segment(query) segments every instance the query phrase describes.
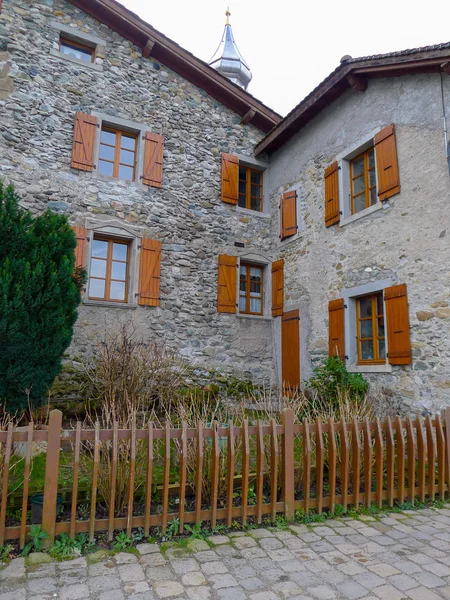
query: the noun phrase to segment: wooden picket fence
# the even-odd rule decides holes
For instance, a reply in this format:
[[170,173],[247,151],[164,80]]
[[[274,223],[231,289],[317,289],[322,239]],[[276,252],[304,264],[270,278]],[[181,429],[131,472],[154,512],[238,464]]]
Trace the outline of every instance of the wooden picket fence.
[[[116,423],[113,429],[82,429],[80,422],[73,430],[62,430],[62,412],[52,410],[47,430],[35,430],[31,423],[26,431],[11,428],[0,433],[0,448],[3,452],[3,471],[0,475],[0,547],[6,540],[19,539],[23,548],[29,528],[29,490],[33,442],[47,442],[42,528],[49,536],[47,542],[52,544],[56,534],[88,532],[92,540],[96,532],[107,532],[111,541],[116,530],[126,530],[129,536],[133,528],[142,527],[146,536],[152,527],[159,526],[163,534],[171,520],[178,519],[181,532],[186,523],[209,522],[213,529],[219,521],[229,526],[237,518],[245,524],[250,517],[260,524],[265,516],[275,521],[277,513],[292,521],[296,510],[322,512],[326,510],[333,512],[338,503],[344,507],[375,504],[380,506],[435,498],[437,494],[443,499],[450,485],[450,408],[435,417],[378,420],[359,422],[294,422],[294,412],[287,408],[281,415],[281,422],[244,421],[243,426],[213,424],[190,429],[183,423],[180,429],[154,427],[150,422],[146,428],[119,429]],[[26,444],[21,516],[20,525],[6,525],[10,463],[16,443]],[[67,519],[57,514],[59,456],[62,447],[73,449],[73,486]],[[130,446],[128,507],[125,516],[115,514],[114,503],[120,443],[128,439]],[[78,520],[80,456],[87,441],[93,449],[93,462],[89,519]],[[106,441],[111,462],[109,511],[107,518],[98,518],[98,476]],[[135,483],[137,444],[145,445],[145,479],[141,514],[136,514]],[[175,458],[178,470],[176,511],[169,504],[170,468]],[[153,498],[155,461],[161,461],[163,474],[160,499],[157,507]],[[187,481],[188,444],[195,444],[195,478],[190,485]],[[206,451],[208,459],[211,492],[207,500],[202,492]],[[219,479],[226,492],[219,498]],[[185,510],[189,494],[191,511]],[[179,449],[176,458],[174,447],[175,440]]]

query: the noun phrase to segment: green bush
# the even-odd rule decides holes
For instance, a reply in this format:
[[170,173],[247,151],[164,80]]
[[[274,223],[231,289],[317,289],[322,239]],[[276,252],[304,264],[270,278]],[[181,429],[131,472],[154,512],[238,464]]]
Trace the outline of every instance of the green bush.
[[337,357],[328,357],[323,364],[315,368],[313,376],[306,382],[307,388],[315,391],[320,401],[327,405],[338,405],[343,397],[347,398],[352,402],[359,403],[363,401],[368,390],[369,384],[360,373],[349,373],[344,362]]
[[77,317],[77,307],[80,301],[80,289],[85,277],[84,270],[74,270],[76,239],[66,217],[47,211],[36,217],[19,206],[18,197],[12,185],[6,187],[0,182],[0,399],[5,399],[7,408],[10,412],[29,406],[34,407],[40,405],[61,367],[61,359],[72,338],[74,324]]

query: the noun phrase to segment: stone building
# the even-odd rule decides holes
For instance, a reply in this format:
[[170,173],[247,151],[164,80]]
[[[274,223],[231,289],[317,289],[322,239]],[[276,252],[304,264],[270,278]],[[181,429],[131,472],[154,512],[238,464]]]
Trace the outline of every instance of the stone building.
[[120,323],[132,321],[145,337],[161,339],[200,365],[268,383],[272,373],[272,318],[222,314],[217,311],[218,256],[232,254],[269,264],[271,260],[270,211],[258,212],[221,202],[221,154],[237,155],[242,164],[260,165],[253,155],[253,148],[281,117],[220,73],[183,49],[114,1],[4,0],[0,14],[0,112],[0,176],[14,183],[26,207],[38,212],[48,208],[67,213],[79,236],[78,262],[89,270],[89,282],[84,292],[71,351],[76,357]]
[[[300,374],[307,379],[316,361],[328,353],[342,357],[351,371],[362,372],[376,390],[384,391],[390,403],[402,410],[436,409],[450,402],[450,249],[448,239],[450,227],[450,149],[447,133],[450,110],[450,43],[436,46],[356,59],[345,56],[338,67],[255,147],[255,155],[268,157],[270,164],[270,190],[274,258],[284,258],[284,313],[298,309],[300,320],[295,335],[300,341]],[[280,336],[274,331],[275,345]]]
[[339,66],[284,119],[245,91],[252,74],[235,45],[229,25],[209,67],[113,0],[4,0],[0,5],[0,176],[15,184],[25,206],[36,212],[49,208],[66,213],[78,234],[77,262],[89,270],[70,354],[77,357],[121,322],[134,324],[147,339],[162,339],[196,364],[260,383],[299,385],[327,354],[340,355],[351,370],[361,372],[400,410],[436,409],[450,401],[449,213],[450,187],[446,117],[450,114],[450,44],[358,59],[344,57]]

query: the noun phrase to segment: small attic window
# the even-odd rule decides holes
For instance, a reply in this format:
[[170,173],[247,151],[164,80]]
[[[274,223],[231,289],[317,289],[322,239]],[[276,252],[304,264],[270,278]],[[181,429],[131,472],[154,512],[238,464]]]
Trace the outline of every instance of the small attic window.
[[70,57],[90,63],[94,63],[95,53],[95,48],[86,45],[62,36],[61,35],[59,42],[59,49],[61,53]]

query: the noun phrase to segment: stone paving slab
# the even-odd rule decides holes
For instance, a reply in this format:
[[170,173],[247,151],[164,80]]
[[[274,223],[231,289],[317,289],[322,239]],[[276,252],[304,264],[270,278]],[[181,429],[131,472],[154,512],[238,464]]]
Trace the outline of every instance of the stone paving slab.
[[450,509],[426,509],[382,516],[378,520],[372,517],[337,519],[311,526],[294,525],[287,530],[253,529],[248,534],[211,536],[207,541],[193,540],[185,547],[170,547],[163,552],[157,544],[138,544],[137,554],[121,553],[111,556],[104,552],[63,562],[53,562],[46,554],[33,554],[28,559],[18,558],[0,570],[0,600],[246,600],[425,600],[450,599]]

